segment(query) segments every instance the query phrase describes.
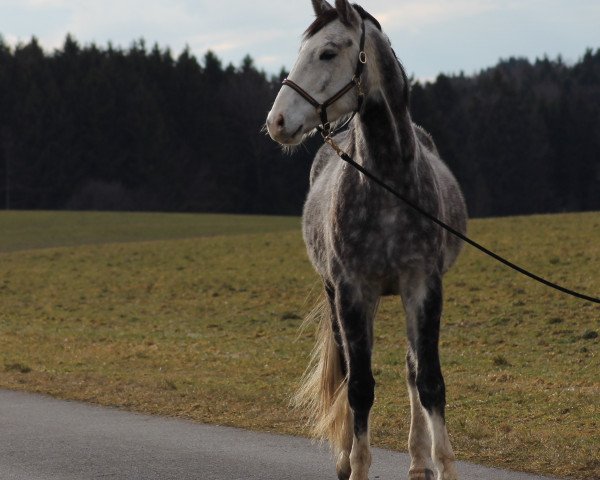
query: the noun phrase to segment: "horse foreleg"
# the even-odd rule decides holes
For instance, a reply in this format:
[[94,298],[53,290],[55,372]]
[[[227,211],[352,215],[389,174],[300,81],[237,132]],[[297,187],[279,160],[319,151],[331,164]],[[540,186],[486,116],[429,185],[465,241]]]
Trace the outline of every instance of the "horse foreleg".
[[[343,405],[335,405],[333,414],[338,420],[334,423],[340,427],[335,432],[331,439],[332,447],[336,461],[336,472],[339,480],[348,480],[351,473],[350,456],[353,440],[352,415],[347,405],[347,390],[345,399],[338,399],[338,403],[344,401]],[[332,330],[340,359],[340,363],[343,376],[347,378],[347,370],[343,344],[343,339],[340,328],[335,300],[335,288],[330,284],[325,281],[325,288],[331,311]]]
[[348,286],[342,286],[336,289],[336,305],[341,333],[343,338],[348,374],[348,401],[353,414],[353,433],[352,446],[349,458],[351,471],[350,480],[367,480],[371,459],[369,432],[369,414],[374,401],[375,381],[373,377],[371,366],[372,336],[372,324],[376,302],[375,298],[366,299],[363,292]]
[[[454,463],[455,457],[449,439],[445,423],[445,386],[440,364],[438,344],[442,306],[442,288],[441,275],[435,274],[410,286],[405,293],[405,307],[407,311],[407,323],[409,339],[409,358],[414,368],[414,387],[411,388],[411,378],[408,379],[415,427],[414,438],[410,439],[415,443],[415,468],[409,475],[410,480],[427,479],[427,466],[421,457],[424,444],[417,436],[423,436],[423,416],[426,421],[431,441],[431,457],[438,473],[437,480],[457,480],[458,478]],[[416,396],[421,407],[419,411]]]
[[433,472],[434,468],[433,462],[431,457],[432,443],[428,425],[426,420],[425,413],[419,399],[416,384],[416,362],[409,350],[406,357],[406,361],[407,383],[411,408],[411,419],[408,448],[411,459],[411,464],[409,472],[409,480],[433,480],[434,476]]

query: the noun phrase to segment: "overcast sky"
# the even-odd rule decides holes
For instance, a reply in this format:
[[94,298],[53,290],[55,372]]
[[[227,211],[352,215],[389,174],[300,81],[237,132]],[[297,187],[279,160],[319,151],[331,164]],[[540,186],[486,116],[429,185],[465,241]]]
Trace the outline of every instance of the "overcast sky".
[[[200,58],[209,48],[227,63],[239,64],[244,55],[250,53],[258,66],[270,73],[278,72],[281,67],[291,67],[296,57],[301,34],[312,20],[313,14],[310,0],[225,0],[217,1],[195,0],[0,0],[0,35],[11,45],[29,40],[34,34],[44,48],[50,51],[61,46],[67,33],[71,33],[83,44],[94,42],[102,46],[109,42],[126,48],[134,39],[145,38],[147,45],[156,42],[178,54],[187,45]],[[468,74],[493,65],[501,58],[524,56],[533,60],[546,54],[552,58],[560,54],[568,62],[577,61],[588,47],[600,48],[600,0],[362,0],[361,4],[380,20],[396,51],[410,73],[421,79],[432,79],[440,72],[453,73],[463,71]]]

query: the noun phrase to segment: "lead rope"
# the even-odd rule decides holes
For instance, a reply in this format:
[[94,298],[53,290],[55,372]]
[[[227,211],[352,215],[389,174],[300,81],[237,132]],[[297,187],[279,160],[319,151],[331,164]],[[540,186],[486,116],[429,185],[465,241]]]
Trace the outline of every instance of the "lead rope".
[[324,141],[331,146],[342,160],[349,164],[361,173],[422,215],[457,237],[491,257],[518,272],[540,283],[564,293],[593,303],[600,304],[600,299],[577,292],[554,283],[530,272],[497,254],[468,237],[427,212],[381,180],[352,159],[348,154],[343,151],[330,135],[323,135]]

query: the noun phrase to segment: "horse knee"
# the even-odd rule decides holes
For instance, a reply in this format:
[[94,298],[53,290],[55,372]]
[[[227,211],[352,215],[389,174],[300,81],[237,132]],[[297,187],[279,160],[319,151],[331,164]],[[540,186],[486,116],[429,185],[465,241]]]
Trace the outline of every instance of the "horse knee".
[[370,372],[369,374],[358,378],[352,378],[352,373],[348,383],[348,402],[354,414],[354,430],[357,435],[368,429],[368,421],[369,413],[374,403],[375,380]]
[[362,411],[369,411],[373,405],[374,401],[375,380],[371,374],[362,378],[356,379],[350,378],[348,386],[348,390],[349,404],[353,410]]
[[428,376],[421,374],[417,374],[416,385],[420,402],[423,407],[430,413],[437,410],[444,417],[445,395],[445,386],[443,378],[441,374],[433,376]]

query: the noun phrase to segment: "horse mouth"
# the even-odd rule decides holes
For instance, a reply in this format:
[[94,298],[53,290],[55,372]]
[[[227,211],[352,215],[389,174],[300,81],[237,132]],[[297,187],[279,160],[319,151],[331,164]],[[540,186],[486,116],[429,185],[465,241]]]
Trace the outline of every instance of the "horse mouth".
[[296,145],[300,143],[301,143],[303,136],[303,124],[301,124],[293,133],[280,141],[283,145]]

